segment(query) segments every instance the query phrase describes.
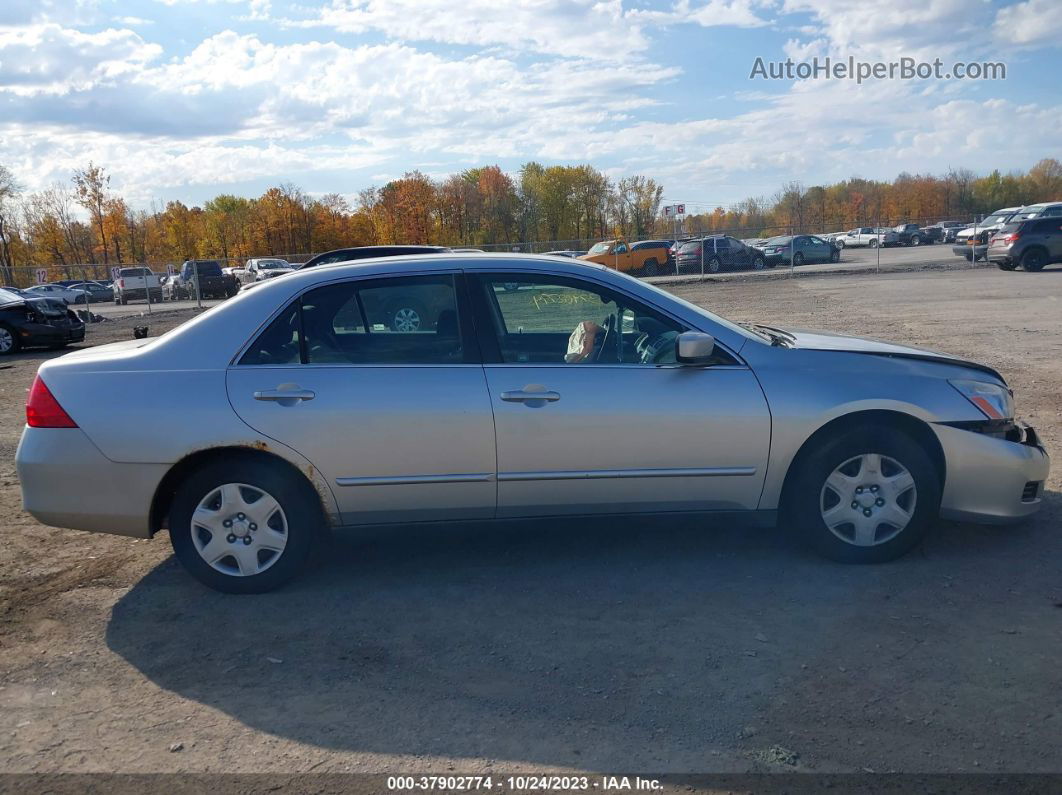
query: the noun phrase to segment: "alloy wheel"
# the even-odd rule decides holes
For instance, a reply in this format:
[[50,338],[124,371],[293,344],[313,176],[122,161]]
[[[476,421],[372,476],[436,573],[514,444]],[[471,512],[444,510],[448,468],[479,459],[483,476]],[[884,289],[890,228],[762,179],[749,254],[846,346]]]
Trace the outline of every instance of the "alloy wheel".
[[242,483],[227,483],[211,490],[199,503],[191,518],[191,539],[196,550],[202,559],[214,569],[229,576],[244,577],[258,574],[270,568],[281,558],[288,541],[288,521],[278,501],[262,489]]
[[876,546],[890,541],[902,532],[912,520],[916,506],[917,490],[914,478],[905,466],[894,459],[877,453],[865,453],[847,460],[834,469],[821,488],[819,500],[821,517],[827,528],[837,537],[849,544],[864,547]]
[[415,332],[419,330],[421,323],[421,319],[419,313],[411,307],[404,307],[399,309],[393,314],[392,325],[394,331],[405,333]]
[[0,326],[0,354],[5,354],[9,353],[13,350],[15,343],[14,337],[9,329]]

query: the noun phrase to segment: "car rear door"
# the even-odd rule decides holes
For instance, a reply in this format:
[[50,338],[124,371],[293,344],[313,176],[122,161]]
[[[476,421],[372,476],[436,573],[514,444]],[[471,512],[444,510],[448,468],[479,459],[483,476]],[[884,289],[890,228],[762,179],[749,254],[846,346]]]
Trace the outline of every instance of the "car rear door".
[[[640,511],[703,510],[742,510],[756,508],[762,487],[770,435],[770,419],[766,401],[752,372],[730,353],[721,349],[715,367],[683,367],[674,363],[674,340],[686,326],[659,310],[588,279],[506,271],[469,277],[469,284],[477,311],[477,324],[497,436],[498,512],[499,517]],[[611,325],[611,337],[601,334]]]
[[[494,423],[464,289],[457,273],[341,281],[314,289],[284,309],[250,345],[227,374],[228,396],[239,417],[260,433],[300,452],[330,482],[345,524],[387,521],[483,518],[493,517],[496,503]],[[387,308],[417,301],[432,308],[416,327],[394,328]]]

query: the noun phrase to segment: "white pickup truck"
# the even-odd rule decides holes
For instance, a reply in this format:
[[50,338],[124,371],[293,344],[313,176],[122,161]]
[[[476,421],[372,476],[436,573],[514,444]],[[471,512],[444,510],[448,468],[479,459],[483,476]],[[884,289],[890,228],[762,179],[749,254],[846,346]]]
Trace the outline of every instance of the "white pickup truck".
[[129,300],[148,299],[151,303],[162,301],[162,291],[159,276],[146,267],[127,267],[120,269],[118,276],[113,283],[114,303],[118,305],[126,305]]
[[899,236],[895,231],[890,229],[864,227],[851,230],[841,237],[837,238],[837,243],[843,243],[843,247],[872,247],[895,245],[899,243]]

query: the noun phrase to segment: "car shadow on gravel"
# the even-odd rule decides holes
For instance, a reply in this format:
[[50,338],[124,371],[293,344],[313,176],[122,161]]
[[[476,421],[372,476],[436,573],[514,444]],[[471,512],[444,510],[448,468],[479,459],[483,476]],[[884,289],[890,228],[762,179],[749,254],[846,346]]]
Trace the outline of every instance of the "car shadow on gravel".
[[[251,597],[225,596],[198,586],[172,559],[158,566],[116,603],[107,630],[107,646],[159,687],[222,711],[256,730],[323,748],[456,759],[507,760],[599,770],[757,770],[771,747],[796,748],[786,764],[852,770],[909,745],[917,771],[925,744],[937,748],[1007,719],[1007,706],[978,672],[984,660],[1014,647],[1030,657],[1008,669],[1008,698],[1051,700],[1050,678],[1035,674],[1048,644],[1029,645],[1060,614],[1048,599],[1062,600],[1062,584],[1057,583],[1059,494],[1050,494],[1050,516],[1010,530],[944,524],[924,547],[892,565],[847,567],[808,555],[780,530],[704,526],[698,519],[607,519],[392,528],[339,535],[328,544],[325,562],[282,591]],[[975,675],[976,696],[958,710],[955,678]],[[922,723],[927,710],[939,708],[944,685],[954,714]],[[871,752],[854,744],[863,736],[877,744]],[[825,748],[832,726],[846,734]]]

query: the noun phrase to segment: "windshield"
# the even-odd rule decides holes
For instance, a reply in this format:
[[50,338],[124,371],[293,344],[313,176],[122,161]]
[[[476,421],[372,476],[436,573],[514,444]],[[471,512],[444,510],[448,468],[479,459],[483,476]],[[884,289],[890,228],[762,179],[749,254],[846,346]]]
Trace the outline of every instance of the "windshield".
[[606,253],[611,245],[611,242],[599,242],[590,249],[588,253],[591,254],[597,254]]
[[257,265],[260,267],[272,269],[292,269],[292,266],[287,261],[276,259],[271,259],[267,260],[260,260]]
[[973,224],[978,226],[996,225],[1004,223],[1011,217],[1011,214],[997,214],[989,216],[984,219],[978,224]]

